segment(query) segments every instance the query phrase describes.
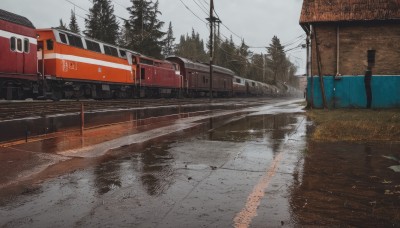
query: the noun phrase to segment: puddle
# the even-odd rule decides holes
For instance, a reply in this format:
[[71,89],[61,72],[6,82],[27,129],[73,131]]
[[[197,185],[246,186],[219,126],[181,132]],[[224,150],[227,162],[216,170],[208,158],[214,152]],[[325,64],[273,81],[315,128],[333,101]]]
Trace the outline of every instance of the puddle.
[[305,154],[302,182],[292,188],[291,203],[294,217],[299,225],[321,226],[392,227],[400,226],[400,174],[388,168],[397,162],[382,156],[400,156],[400,144],[392,143],[310,143]]
[[[102,126],[119,123],[138,121],[139,125],[147,124],[151,122],[157,121],[157,119],[150,119],[148,118],[156,118],[172,116],[181,113],[182,116],[194,115],[198,112],[214,110],[227,110],[236,109],[236,106],[230,105],[217,104],[215,105],[191,105],[179,106],[177,105],[161,107],[134,108],[130,110],[115,110],[89,111],[85,112],[85,128],[90,128],[98,126]],[[13,140],[24,139],[36,136],[60,132],[75,130],[80,130],[81,124],[81,118],[80,113],[69,113],[65,114],[32,117],[15,120],[10,120],[0,121],[0,142],[5,142]],[[147,121],[140,121],[140,120],[148,119]]]
[[[399,158],[400,145],[392,143],[383,144],[319,143],[307,142],[307,135],[310,131],[309,123],[296,107],[289,105],[290,113],[267,113],[267,108],[260,108],[258,114],[241,113],[234,116],[205,119],[196,122],[191,128],[164,135],[149,141],[139,141],[134,145],[117,148],[98,158],[90,157],[74,159],[51,167],[31,182],[24,183],[17,189],[0,189],[0,218],[0,227],[116,227],[120,226],[137,227],[230,227],[246,223],[249,227],[310,226],[361,226],[386,227],[399,226],[400,192],[399,174],[388,168],[399,163],[389,157]],[[274,111],[285,107],[277,107]]]
[[[69,161],[70,166],[75,166],[74,171],[67,171],[68,167],[52,170],[60,173],[58,178],[42,182],[39,190],[13,195],[14,201],[3,201],[3,205],[0,209],[0,215],[4,218],[9,218],[1,224],[12,227],[16,224],[21,227],[36,226],[54,226],[62,224],[66,226],[123,226],[129,224],[136,226],[160,226],[165,227],[210,225],[212,220],[214,225],[223,227],[230,226],[236,213],[242,209],[249,192],[276,156],[282,149],[286,140],[296,131],[296,127],[302,118],[297,114],[269,115],[245,117],[245,113],[237,116],[213,118],[199,122],[193,129],[181,131],[146,142],[113,150],[87,167],[84,166],[86,160],[91,158]],[[61,212],[65,212],[62,219],[55,215]],[[279,217],[289,217],[288,213]],[[34,207],[39,202],[42,206]],[[286,211],[289,204],[285,203]],[[69,173],[61,175],[64,171]],[[135,210],[135,215],[130,214]]]

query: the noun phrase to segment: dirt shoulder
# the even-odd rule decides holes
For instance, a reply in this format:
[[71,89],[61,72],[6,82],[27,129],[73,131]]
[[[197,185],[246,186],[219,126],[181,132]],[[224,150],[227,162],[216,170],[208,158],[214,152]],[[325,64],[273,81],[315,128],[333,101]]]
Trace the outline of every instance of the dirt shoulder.
[[325,141],[329,142],[340,141],[400,141],[400,109],[382,110],[349,109],[341,109],[339,110],[308,110],[307,115],[315,124],[315,129],[311,137],[312,140],[317,141]]

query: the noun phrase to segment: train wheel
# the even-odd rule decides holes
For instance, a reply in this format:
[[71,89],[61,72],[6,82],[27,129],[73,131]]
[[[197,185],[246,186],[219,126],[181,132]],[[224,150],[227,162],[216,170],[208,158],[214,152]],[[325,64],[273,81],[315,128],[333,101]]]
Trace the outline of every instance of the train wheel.
[[53,101],[58,101],[62,99],[63,98],[63,94],[61,90],[54,90],[51,98]]

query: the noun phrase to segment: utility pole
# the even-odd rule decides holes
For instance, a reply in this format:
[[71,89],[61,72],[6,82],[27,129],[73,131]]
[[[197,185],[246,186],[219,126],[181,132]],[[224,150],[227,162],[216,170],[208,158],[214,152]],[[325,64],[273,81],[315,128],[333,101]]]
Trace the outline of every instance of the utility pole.
[[262,54],[263,62],[263,82],[265,83],[266,82],[265,77],[266,71],[265,66],[266,68],[266,58],[265,60],[266,56],[265,54]]
[[210,24],[210,80],[209,89],[210,97],[210,101],[212,101],[213,97],[213,93],[212,89],[213,85],[213,54],[214,36],[213,32],[214,28],[214,23],[215,19],[213,14],[214,12],[214,1],[212,0],[210,0],[210,16],[209,20]]

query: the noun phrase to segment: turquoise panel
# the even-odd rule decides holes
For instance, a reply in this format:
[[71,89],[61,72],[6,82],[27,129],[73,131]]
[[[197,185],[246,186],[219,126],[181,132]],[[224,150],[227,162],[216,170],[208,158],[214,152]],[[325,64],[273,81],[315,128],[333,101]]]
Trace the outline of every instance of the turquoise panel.
[[[365,108],[367,102],[364,81],[364,76],[342,76],[338,78],[331,76],[324,76],[323,79],[326,97],[329,108]],[[400,108],[400,76],[373,76],[371,84],[372,92],[372,108]],[[322,96],[319,77],[313,77],[314,85],[314,107],[318,108],[322,108],[323,106]],[[307,97],[310,102],[311,100],[312,93],[311,82],[312,78],[308,77]]]

